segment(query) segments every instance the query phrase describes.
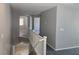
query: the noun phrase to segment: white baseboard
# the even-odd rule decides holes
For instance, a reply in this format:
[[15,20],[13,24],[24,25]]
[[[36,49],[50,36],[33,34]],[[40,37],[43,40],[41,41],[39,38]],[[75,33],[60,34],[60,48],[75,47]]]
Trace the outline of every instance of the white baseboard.
[[56,51],[65,50],[75,48],[79,48],[79,46],[70,47],[64,48],[54,49],[56,48],[52,47],[48,42],[47,45]]
[[71,47],[63,48],[55,49],[55,51],[65,50],[75,48],[79,48],[79,46],[73,46],[75,47]]
[[55,50],[55,48],[48,43],[47,44],[48,46]]

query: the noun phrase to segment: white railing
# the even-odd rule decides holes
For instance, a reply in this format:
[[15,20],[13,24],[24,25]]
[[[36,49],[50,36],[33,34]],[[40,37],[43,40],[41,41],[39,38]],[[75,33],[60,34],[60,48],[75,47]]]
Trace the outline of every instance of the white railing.
[[[32,31],[30,31],[29,36],[29,40],[37,55],[46,55],[46,43],[47,37],[45,36],[42,37],[38,34]],[[16,51],[15,53],[16,49],[15,47],[18,45],[14,45],[13,48],[13,55],[16,55]],[[25,48],[29,50],[29,47],[27,47]],[[26,53],[27,54],[30,52]],[[27,43],[26,42],[26,44],[27,44]],[[18,52],[18,51],[17,50],[17,52]]]
[[46,55],[46,41],[47,37],[45,36],[41,37],[41,36],[32,31],[30,31],[29,35],[30,33],[29,37],[30,35],[29,39],[31,44],[35,51],[37,55]]

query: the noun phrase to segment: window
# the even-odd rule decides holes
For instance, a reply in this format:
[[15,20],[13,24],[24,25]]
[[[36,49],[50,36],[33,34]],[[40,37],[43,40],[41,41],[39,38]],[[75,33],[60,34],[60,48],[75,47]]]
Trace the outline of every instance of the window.
[[35,31],[38,35],[40,32],[40,17],[34,17],[34,33]]
[[20,20],[19,25],[22,26],[24,25],[24,21],[23,17],[20,17]]

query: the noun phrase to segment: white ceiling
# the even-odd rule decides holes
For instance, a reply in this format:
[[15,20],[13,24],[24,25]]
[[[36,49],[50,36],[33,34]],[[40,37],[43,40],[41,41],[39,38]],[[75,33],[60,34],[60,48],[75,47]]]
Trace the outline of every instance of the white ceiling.
[[17,11],[18,13],[18,11],[22,13],[27,14],[34,15],[39,14],[44,11],[49,9],[52,8],[58,4],[50,3],[14,3],[12,4],[11,5],[12,9]]
[[[25,15],[36,15],[41,13],[42,12],[52,8],[57,5],[59,4],[57,3],[12,3],[10,4],[13,10],[15,10],[15,11]],[[64,5],[73,6],[75,5],[75,7],[78,6],[79,8],[79,4],[77,3],[63,3]],[[61,3],[60,2],[60,4],[61,4]]]

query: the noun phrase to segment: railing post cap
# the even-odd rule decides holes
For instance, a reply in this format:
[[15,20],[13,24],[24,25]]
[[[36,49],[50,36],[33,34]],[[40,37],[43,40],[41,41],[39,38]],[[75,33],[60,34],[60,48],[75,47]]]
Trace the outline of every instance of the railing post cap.
[[47,36],[43,36],[43,38],[47,39]]

